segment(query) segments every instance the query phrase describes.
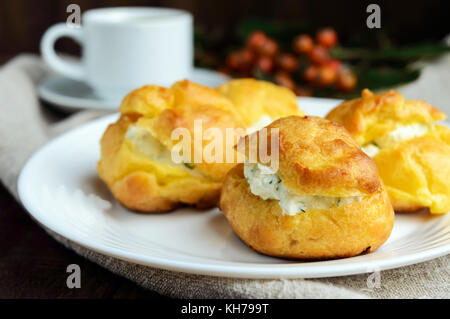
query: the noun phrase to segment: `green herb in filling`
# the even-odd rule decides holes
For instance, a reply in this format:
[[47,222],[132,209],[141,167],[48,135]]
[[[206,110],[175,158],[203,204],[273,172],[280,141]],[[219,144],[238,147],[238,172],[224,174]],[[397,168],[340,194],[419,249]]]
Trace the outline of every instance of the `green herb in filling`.
[[189,169],[194,169],[195,165],[191,163],[183,163],[185,167],[187,167]]

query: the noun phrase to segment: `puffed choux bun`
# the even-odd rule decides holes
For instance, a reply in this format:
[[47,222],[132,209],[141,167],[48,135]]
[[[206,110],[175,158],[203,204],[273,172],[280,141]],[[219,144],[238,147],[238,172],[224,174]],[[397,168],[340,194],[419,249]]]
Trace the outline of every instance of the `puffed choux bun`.
[[[267,142],[271,139],[271,128],[278,129],[279,154],[278,169],[275,173],[267,164],[262,164],[259,155],[256,163],[239,164],[228,173],[225,179],[220,199],[220,207],[234,231],[248,246],[261,253],[279,257],[299,259],[327,259],[353,256],[374,251],[387,240],[393,227],[394,215],[388,196],[378,175],[375,163],[363,151],[347,131],[340,125],[318,117],[289,116],[275,121],[267,127]],[[251,135],[240,140],[238,147],[244,144],[247,156],[252,150]]]
[[[223,180],[226,174],[236,163],[212,162],[203,159],[199,162],[193,162],[194,154],[202,153],[210,140],[203,140],[199,150],[194,143],[194,121],[201,120],[203,133],[210,128],[221,131],[224,140],[228,129],[241,129],[244,133],[266,116],[264,108],[259,107],[256,102],[252,107],[256,108],[254,119],[246,124],[242,121],[243,115],[241,109],[217,89],[202,86],[185,80],[176,83],[170,88],[153,85],[144,86],[129,93],[123,100],[119,110],[121,114],[119,120],[107,128],[101,140],[101,158],[98,164],[98,172],[100,177],[106,184],[116,199],[124,206],[132,210],[146,213],[170,211],[182,205],[192,205],[199,208],[208,208],[217,204]],[[172,162],[171,152],[179,140],[173,140],[171,133],[178,128],[187,129],[191,137],[192,160],[177,163]],[[292,101],[291,93],[286,95],[285,88],[276,87],[269,93],[262,93],[268,97],[272,95]],[[223,154],[227,153],[227,142],[223,140]],[[234,144],[228,147],[234,152]],[[261,89],[265,90],[264,83]],[[281,111],[280,116],[285,114]],[[300,112],[297,107],[296,112]]]
[[401,94],[393,90],[387,92],[383,94],[374,94],[365,88],[362,93],[362,97],[342,103],[334,109],[327,115],[327,119],[342,124],[360,144],[365,152],[371,156],[377,165],[379,173],[388,192],[393,206],[396,211],[409,212],[426,209],[435,214],[447,213],[450,209],[450,130],[446,127],[436,124],[437,121],[445,119],[445,114],[424,101],[405,100]]

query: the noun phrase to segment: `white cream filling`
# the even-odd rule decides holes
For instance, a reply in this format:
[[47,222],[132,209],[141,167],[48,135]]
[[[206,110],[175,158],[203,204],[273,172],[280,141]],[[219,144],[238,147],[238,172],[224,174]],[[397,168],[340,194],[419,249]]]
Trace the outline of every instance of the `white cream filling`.
[[393,131],[379,138],[373,140],[373,142],[368,143],[361,148],[365,153],[371,157],[374,157],[380,150],[384,148],[389,147],[397,143],[405,141],[412,139],[416,137],[424,136],[430,130],[430,126],[423,124],[416,123],[416,124],[409,125],[400,127]]
[[194,164],[182,163],[179,164],[172,162],[171,151],[168,149],[158,140],[149,132],[145,128],[135,125],[130,125],[126,133],[125,138],[128,139],[136,150],[140,152],[151,160],[159,163],[189,171],[192,175],[196,175],[192,169]]
[[358,196],[348,197],[335,197],[327,196],[305,195],[298,195],[286,188],[279,176],[272,171],[269,167],[259,164],[244,163],[244,174],[249,184],[251,191],[254,195],[258,196],[265,200],[271,199],[278,200],[283,214],[292,216],[305,211],[313,209],[328,209],[332,207],[337,207],[346,205],[355,201],[361,201],[362,197]]

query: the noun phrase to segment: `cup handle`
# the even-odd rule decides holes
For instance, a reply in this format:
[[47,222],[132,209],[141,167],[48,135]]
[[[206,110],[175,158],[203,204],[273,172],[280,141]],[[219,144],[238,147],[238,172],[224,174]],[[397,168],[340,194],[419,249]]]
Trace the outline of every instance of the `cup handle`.
[[54,45],[57,39],[64,37],[69,37],[81,45],[83,44],[83,33],[81,28],[70,27],[65,23],[59,23],[49,28],[44,34],[41,40],[40,46],[41,54],[45,62],[53,69],[57,72],[70,78],[77,80],[84,80],[84,71],[80,62],[73,62],[64,60],[57,55],[54,49]]

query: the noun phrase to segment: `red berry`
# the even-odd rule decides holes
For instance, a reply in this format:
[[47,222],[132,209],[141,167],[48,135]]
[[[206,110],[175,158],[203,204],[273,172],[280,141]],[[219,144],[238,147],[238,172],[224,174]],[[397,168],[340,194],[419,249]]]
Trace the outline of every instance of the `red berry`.
[[294,90],[295,88],[295,84],[294,82],[288,73],[284,72],[278,72],[275,76],[275,82],[279,85],[287,88],[291,90]]
[[226,65],[231,69],[236,70],[241,70],[248,69],[251,65],[253,63],[254,57],[254,53],[249,50],[244,49],[246,50],[239,51],[235,51],[229,54],[226,61]]
[[309,57],[312,63],[319,64],[323,64],[327,63],[330,59],[330,56],[328,50],[321,46],[314,46],[314,47],[310,53],[309,52]]
[[327,62],[327,65],[333,69],[333,70],[338,71],[341,67],[341,63],[340,61],[335,59],[331,59],[331,60]]
[[296,53],[303,54],[308,54],[313,49],[314,45],[313,39],[308,35],[304,34],[295,37],[292,44],[293,49]]
[[339,73],[338,75],[338,79],[337,84],[339,89],[346,92],[351,91],[356,87],[357,82],[357,78],[355,74],[352,71],[348,69],[342,69]]
[[292,72],[296,69],[298,65],[298,61],[296,57],[294,55],[285,53],[278,56],[277,61],[278,66],[284,71],[288,72]]
[[315,65],[310,65],[305,71],[303,75],[303,78],[308,82],[312,83],[317,81],[319,74],[319,72],[318,67],[314,66]]
[[318,31],[316,35],[316,40],[318,44],[326,48],[330,48],[336,45],[337,41],[338,41],[337,34],[335,30],[331,28],[326,28]]
[[251,64],[253,64],[255,58],[255,54],[250,50],[249,49],[245,49],[240,52],[240,56],[242,60],[243,63],[247,66]]
[[268,56],[271,57],[275,56],[278,50],[278,46],[276,42],[275,41],[271,39],[267,39],[259,49],[258,52],[262,55]]
[[334,69],[327,65],[321,65],[319,68],[319,72],[317,80],[317,84],[321,86],[329,86],[335,83],[337,78],[337,73]]
[[257,68],[266,73],[270,73],[273,69],[274,64],[273,60],[269,57],[265,56],[260,56],[262,57],[259,57],[256,63]]
[[255,31],[251,33],[247,41],[247,45],[250,49],[255,50],[259,50],[259,49],[264,43],[267,39],[267,37],[263,32],[259,31]]

